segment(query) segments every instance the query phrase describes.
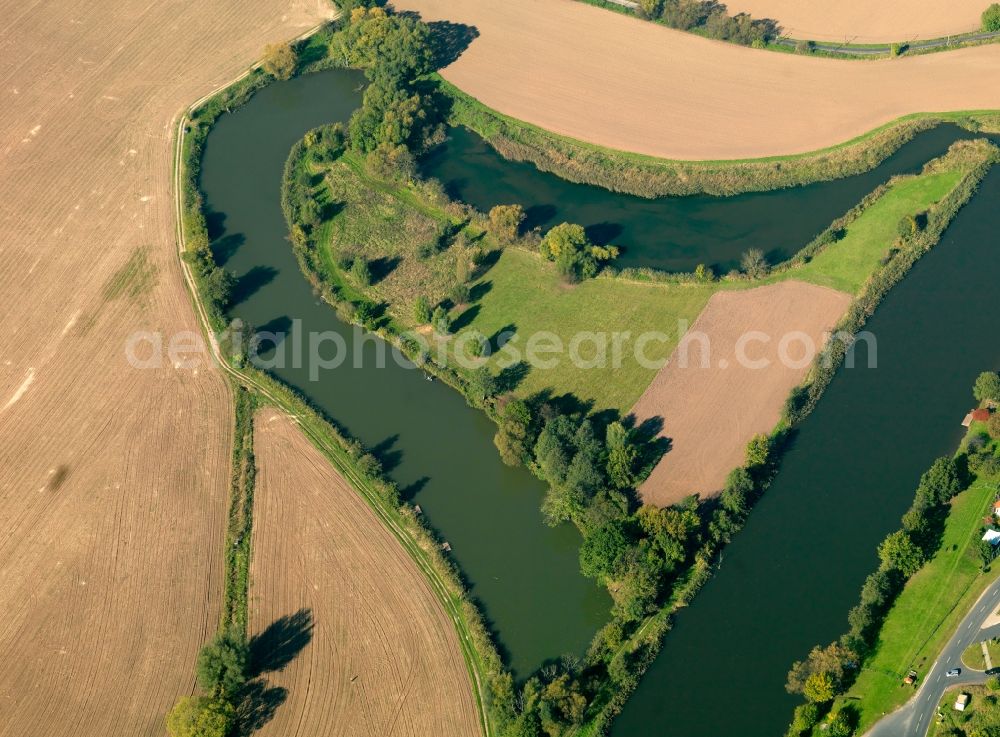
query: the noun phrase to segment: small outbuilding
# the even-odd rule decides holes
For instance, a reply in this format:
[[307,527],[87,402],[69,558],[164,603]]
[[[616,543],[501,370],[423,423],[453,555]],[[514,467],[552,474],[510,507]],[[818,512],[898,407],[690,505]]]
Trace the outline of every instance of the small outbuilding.
[[990,418],[990,410],[987,408],[979,408],[971,411],[964,417],[962,424],[965,427],[970,427],[973,422],[987,422]]
[[960,693],[957,698],[954,704],[954,709],[958,711],[964,711],[968,704],[970,699],[970,695],[966,693]]

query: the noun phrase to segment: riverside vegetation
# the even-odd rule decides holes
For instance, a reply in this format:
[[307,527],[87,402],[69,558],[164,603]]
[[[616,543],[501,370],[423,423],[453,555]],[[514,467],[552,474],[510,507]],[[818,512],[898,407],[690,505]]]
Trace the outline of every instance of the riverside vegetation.
[[[502,735],[553,735],[604,731],[654,655],[674,609],[685,605],[709,576],[714,556],[738,529],[773,474],[788,427],[808,410],[808,403],[797,402],[772,436],[755,438],[748,448],[746,464],[732,473],[717,504],[699,504],[696,498],[670,509],[636,508],[633,489],[662,451],[650,438],[649,428],[636,428],[613,414],[590,414],[591,406],[546,395],[519,396],[511,391],[524,376],[497,376],[484,367],[465,375],[446,362],[424,365],[453,384],[498,423],[497,444],[506,462],[523,463],[552,485],[543,505],[548,520],[572,520],[585,536],[580,553],[581,571],[608,586],[615,602],[610,623],[598,632],[584,660],[564,659],[514,686],[472,605],[464,599],[454,570],[372,457],[292,393],[230,352],[232,362],[259,393],[300,415],[311,437],[385,517],[431,578],[443,586],[442,599],[475,646],[465,653],[475,682],[485,679],[485,722]],[[457,328],[451,310],[473,296],[475,274],[482,275],[497,255],[539,253],[531,267],[554,270],[563,280],[634,287],[600,265],[614,257],[607,245],[584,242],[570,223],[552,238],[518,232],[520,213],[509,209],[483,215],[445,199],[432,183],[416,181],[414,159],[443,135],[446,101],[430,72],[434,57],[430,32],[418,20],[360,6],[344,21],[294,48],[299,70],[334,65],[363,67],[371,80],[362,105],[347,128],[332,126],[314,131],[291,152],[281,200],[290,224],[293,247],[308,278],[349,320],[363,324],[406,349],[399,327],[430,322],[442,340]],[[197,183],[197,166],[204,137],[215,118],[287,68],[255,72],[193,114],[184,143],[183,220],[190,261],[212,321],[220,323],[226,304],[225,281],[211,257]],[[993,152],[981,143],[956,147],[951,164],[961,163],[962,177],[942,199],[910,214],[918,227],[901,236],[898,251],[867,262],[876,272],[861,294],[901,276],[972,193]],[[357,195],[406,204],[393,214],[406,229],[424,228],[429,238],[413,243],[418,253],[366,253],[328,248],[339,233],[349,232],[348,208],[332,194],[341,174],[351,172]],[[400,279],[392,282],[385,277],[389,263],[394,273],[426,276],[434,292],[429,295]],[[842,235],[832,229],[807,250],[810,258],[836,243]],[[704,272],[675,280],[693,284],[724,284]],[[216,719],[217,701],[196,702],[197,714]],[[394,307],[369,298],[376,287],[399,302]],[[755,257],[746,262],[759,279],[769,270]],[[854,319],[861,322],[878,298],[872,296]],[[539,260],[545,255],[555,260],[550,267]],[[848,226],[866,207],[844,220]],[[218,685],[204,682],[211,695]],[[729,281],[750,281],[746,274]]]
[[[913,503],[902,519],[901,528],[887,536],[878,548],[879,568],[865,580],[858,604],[848,614],[849,631],[828,646],[813,648],[806,660],[794,664],[788,676],[788,691],[803,695],[808,702],[796,708],[789,735],[825,734],[840,737],[865,732],[880,716],[901,705],[913,692],[899,686],[910,668],[927,668],[951,635],[955,626],[1000,571],[991,567],[996,551],[981,540],[984,516],[991,512],[1000,482],[1000,420],[987,423],[973,423],[955,456],[937,459],[921,479]],[[984,404],[1000,402],[1000,378],[995,372],[984,372],[975,383],[974,397]]]

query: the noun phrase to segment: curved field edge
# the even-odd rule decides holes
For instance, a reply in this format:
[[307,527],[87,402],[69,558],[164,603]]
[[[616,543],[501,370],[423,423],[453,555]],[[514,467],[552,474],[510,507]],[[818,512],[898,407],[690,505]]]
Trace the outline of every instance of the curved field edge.
[[450,123],[474,130],[506,159],[529,162],[541,170],[553,173],[564,179],[648,198],[691,194],[732,195],[748,192],[765,191],[848,177],[871,170],[919,133],[943,123],[954,123],[973,132],[1000,133],[1000,111],[992,110],[910,114],[839,144],[806,153],[746,159],[690,161],[660,158],[645,154],[613,149],[548,131],[533,124],[518,120],[491,108],[438,75],[441,88],[452,100]]
[[[308,439],[359,494],[412,558],[429,583],[435,595],[456,628],[463,658],[469,673],[483,734],[489,737],[494,733],[488,711],[487,680],[503,674],[499,656],[477,610],[469,601],[453,565],[441,555],[437,542],[408,505],[395,503],[386,492],[386,482],[365,473],[359,465],[354,443],[292,390],[260,371],[246,367],[236,369],[223,356],[216,330],[222,328],[222,316],[202,297],[202,286],[187,259],[189,234],[205,229],[200,197],[196,187],[184,186],[197,182],[203,138],[195,147],[188,144],[188,126],[194,113],[214,101],[223,103],[221,113],[245,102],[253,92],[268,83],[257,64],[232,81],[197,101],[180,114],[174,127],[174,175],[177,251],[185,283],[197,315],[200,328],[216,363],[236,388],[241,387],[257,394],[258,398],[291,416]],[[227,601],[228,616],[241,611],[239,618],[245,621],[246,604],[244,588],[244,602]],[[318,32],[321,25],[298,37],[304,39]],[[234,573],[227,569],[227,582]],[[234,459],[241,452],[234,448]]]

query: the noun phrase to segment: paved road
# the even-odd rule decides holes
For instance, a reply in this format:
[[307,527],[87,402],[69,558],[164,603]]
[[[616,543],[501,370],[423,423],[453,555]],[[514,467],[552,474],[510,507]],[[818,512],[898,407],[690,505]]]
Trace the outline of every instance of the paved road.
[[[937,660],[927,674],[920,674],[923,680],[916,696],[900,709],[881,720],[867,733],[865,737],[923,737],[936,716],[936,710],[946,688],[962,685],[984,683],[987,677],[984,673],[970,670],[961,663],[961,655],[970,644],[994,637],[1000,636],[1000,624],[983,629],[982,624],[1000,605],[1000,579],[992,584],[965,617]],[[953,668],[962,668],[962,674],[956,678],[946,678],[944,673]],[[994,663],[994,667],[1000,667],[1000,663]]]

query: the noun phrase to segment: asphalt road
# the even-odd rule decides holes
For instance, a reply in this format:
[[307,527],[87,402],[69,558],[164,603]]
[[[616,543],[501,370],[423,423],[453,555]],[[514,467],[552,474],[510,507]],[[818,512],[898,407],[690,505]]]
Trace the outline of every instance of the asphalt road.
[[[962,685],[981,684],[987,680],[985,673],[971,670],[962,664],[961,655],[970,644],[994,637],[1000,636],[1000,625],[995,625],[983,630],[983,623],[1000,605],[1000,579],[991,585],[963,620],[930,670],[925,674],[918,674],[923,679],[915,697],[898,710],[880,720],[864,737],[923,737],[936,716],[936,711],[944,692],[948,688]],[[962,668],[961,676],[948,679],[944,674],[952,668]],[[994,667],[1000,667],[1000,663],[993,663]]]

